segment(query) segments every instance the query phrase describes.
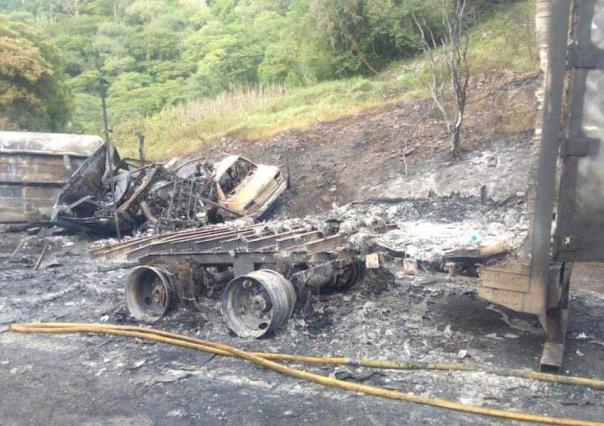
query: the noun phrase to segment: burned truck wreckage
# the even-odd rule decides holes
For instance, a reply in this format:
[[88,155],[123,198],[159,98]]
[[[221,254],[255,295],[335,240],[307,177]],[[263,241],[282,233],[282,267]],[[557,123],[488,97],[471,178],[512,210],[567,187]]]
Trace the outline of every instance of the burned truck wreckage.
[[171,161],[164,165],[154,164],[134,165],[130,162],[122,160],[113,146],[105,144],[97,149],[73,174],[59,195],[52,212],[52,222],[64,228],[82,230],[105,235],[151,230],[156,233],[206,225],[244,217],[255,219],[263,215],[286,188],[286,181],[276,166],[258,165],[240,156],[229,156],[215,164],[199,159],[184,161]]
[[[126,300],[129,311],[137,320],[156,322],[178,304],[203,311],[205,299],[221,298],[221,310],[229,329],[239,336],[258,338],[283,326],[295,311],[308,309],[312,289],[347,290],[360,279],[365,263],[365,251],[350,243],[356,232],[341,232],[337,220],[318,223],[302,220],[289,223],[268,223],[248,225],[217,225],[153,236],[136,238],[120,243],[95,247],[91,251],[92,255],[112,258],[124,257],[129,261],[135,260],[138,265],[131,273],[126,285]],[[362,228],[367,235],[380,234],[394,226],[380,224]],[[367,266],[376,269],[379,265],[379,257]]]

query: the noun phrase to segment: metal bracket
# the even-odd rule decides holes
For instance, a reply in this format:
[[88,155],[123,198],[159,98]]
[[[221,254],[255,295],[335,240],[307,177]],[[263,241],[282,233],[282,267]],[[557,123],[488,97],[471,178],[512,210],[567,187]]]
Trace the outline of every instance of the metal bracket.
[[565,140],[563,146],[563,150],[564,156],[585,156],[589,155],[592,150],[592,147],[596,145],[599,141],[589,138],[570,138]]
[[565,346],[563,342],[559,343],[550,341],[546,341],[543,348],[542,355],[540,361],[540,371],[545,372],[556,373],[560,372],[564,356]]
[[73,173],[74,171],[72,163],[71,158],[68,154],[63,155],[63,159],[66,171],[66,175],[67,179],[69,179]]
[[235,261],[233,265],[234,275],[236,277],[252,272],[255,268],[253,263],[247,263],[243,261]]
[[569,46],[567,54],[567,62],[570,67],[574,68],[593,69],[597,68],[600,62],[599,57],[598,50],[591,48],[580,48],[576,44]]

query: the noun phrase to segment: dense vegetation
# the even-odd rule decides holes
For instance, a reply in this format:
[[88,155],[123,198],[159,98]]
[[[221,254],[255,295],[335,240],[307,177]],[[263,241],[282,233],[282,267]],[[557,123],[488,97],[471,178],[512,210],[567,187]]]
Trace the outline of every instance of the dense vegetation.
[[26,25],[11,22],[0,16],[0,128],[37,130],[41,129],[60,130],[66,125],[71,109],[71,100],[64,83],[63,66],[57,50],[50,44],[45,41],[43,35]]
[[[417,68],[386,83],[394,63],[409,63],[420,51],[418,35],[412,23],[413,15],[426,22],[438,38],[441,28],[439,5],[454,0],[29,0],[1,0],[0,12],[7,16],[0,21],[0,37],[19,37],[27,39],[4,42],[9,45],[35,46],[46,68],[45,81],[49,88],[38,91],[57,98],[53,105],[60,110],[40,113],[32,106],[18,106],[41,118],[35,124],[30,119],[17,121],[0,110],[0,116],[17,127],[99,133],[101,128],[98,87],[100,73],[109,81],[108,98],[110,118],[120,137],[141,131],[179,140],[197,140],[228,134],[230,128],[216,132],[218,126],[263,127],[264,114],[271,112],[271,129],[287,123],[302,124],[335,115],[335,110],[349,112],[372,104],[390,90],[395,91],[417,77]],[[485,32],[481,22],[493,15],[492,10],[517,4],[529,5],[532,1],[472,0],[472,23],[475,33]],[[3,52],[0,61],[0,84],[14,81],[4,74]],[[523,34],[524,21],[508,31]],[[262,119],[252,115],[260,109],[263,113]],[[7,103],[0,87],[0,102]],[[41,33],[48,34],[48,43],[42,40]],[[500,28],[486,28],[490,33]],[[71,110],[71,121],[65,120]]]
[[323,80],[358,74],[374,73],[390,61],[418,52],[418,40],[411,24],[411,13],[416,14],[437,26],[436,0],[207,0],[36,0],[30,1],[4,0],[2,10],[12,21],[29,24],[48,34],[50,41],[60,48],[63,54],[63,65],[76,106],[72,127],[74,131],[95,130],[98,126],[98,76],[100,70],[109,82],[109,102],[112,121],[117,122],[129,117],[150,114],[167,106],[195,98],[213,96],[236,86],[282,82],[290,86],[307,85]]

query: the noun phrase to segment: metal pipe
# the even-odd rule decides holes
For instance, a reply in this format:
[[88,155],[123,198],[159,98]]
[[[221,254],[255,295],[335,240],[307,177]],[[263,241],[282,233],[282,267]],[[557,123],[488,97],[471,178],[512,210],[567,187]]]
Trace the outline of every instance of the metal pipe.
[[121,235],[117,210],[115,191],[115,182],[112,175],[114,162],[113,157],[113,147],[110,141],[109,135],[110,129],[109,131],[106,101],[106,86],[105,88],[106,81],[102,75],[100,77],[100,91],[102,106],[105,140],[107,149],[106,156],[108,170],[105,170],[109,177],[112,196],[113,213],[117,237],[118,241],[121,241]]
[[158,219],[154,216],[149,206],[146,201],[141,201],[139,204],[144,215],[152,224],[156,224],[158,223]]
[[9,259],[13,259],[14,257],[22,247],[25,244],[26,240],[27,239],[22,239],[14,250],[9,257]]
[[531,264],[530,286],[532,290],[537,290],[544,297],[530,310],[538,314],[544,314],[547,307],[547,298],[548,272],[551,259],[550,251],[552,219],[554,204],[556,167],[559,148],[561,118],[566,60],[570,5],[570,0],[550,1],[548,22],[549,36],[547,69],[545,75],[545,90],[543,110],[543,123],[540,141],[535,193],[534,218],[532,231]]
[[47,243],[46,243],[33,269],[35,271],[37,271],[39,268],[49,248],[49,244]]

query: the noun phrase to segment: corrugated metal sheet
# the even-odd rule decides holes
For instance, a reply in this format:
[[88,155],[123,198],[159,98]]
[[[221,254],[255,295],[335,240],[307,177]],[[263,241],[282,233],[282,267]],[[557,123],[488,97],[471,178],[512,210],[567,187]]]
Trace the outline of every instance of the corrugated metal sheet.
[[91,135],[56,134],[25,132],[0,132],[0,223],[9,223],[48,220],[55,201],[61,189],[71,175],[103,142],[100,137]]

